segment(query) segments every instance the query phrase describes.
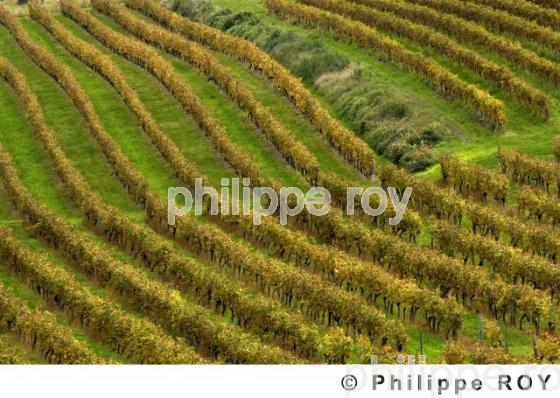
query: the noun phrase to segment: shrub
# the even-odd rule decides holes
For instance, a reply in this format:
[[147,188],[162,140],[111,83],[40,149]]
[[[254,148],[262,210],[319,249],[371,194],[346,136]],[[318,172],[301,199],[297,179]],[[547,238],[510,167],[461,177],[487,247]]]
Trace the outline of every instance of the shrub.
[[380,112],[380,116],[387,118],[391,118],[402,119],[410,114],[410,110],[407,104],[402,103],[398,102],[390,102],[382,106]]

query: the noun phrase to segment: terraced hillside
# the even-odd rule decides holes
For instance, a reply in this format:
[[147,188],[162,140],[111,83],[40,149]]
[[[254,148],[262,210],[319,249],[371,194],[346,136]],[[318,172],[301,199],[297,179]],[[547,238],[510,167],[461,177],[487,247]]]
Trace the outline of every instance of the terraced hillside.
[[[300,78],[290,62],[234,23],[251,17],[178,0],[171,9],[153,0],[91,0],[87,6],[72,0],[61,0],[59,4],[31,2],[26,8],[0,6],[0,119],[3,123],[0,135],[0,363],[330,363],[369,362],[372,354],[394,363],[398,354],[423,354],[429,362],[517,363],[558,361],[560,350],[557,328],[560,248],[559,220],[560,164],[553,159],[557,113],[554,14],[536,5],[499,1],[492,10],[484,1],[467,2],[472,15],[446,1],[320,0],[212,1],[213,5],[257,12],[257,30],[273,22],[287,40],[321,40],[326,54],[344,53],[349,61],[314,78]],[[173,226],[167,225],[168,187],[195,187],[197,177],[217,189],[231,177],[250,178],[250,185],[274,188],[324,186],[333,194],[334,209],[322,217],[303,211],[283,226],[274,215],[255,226],[250,215],[186,214]],[[363,131],[336,104],[345,97],[328,95],[340,76],[398,83],[389,103],[379,100],[388,115],[374,108]],[[403,222],[391,226],[395,208],[375,217],[362,214],[344,217],[347,186],[414,188]],[[394,165],[403,159],[379,150],[369,137],[382,131],[390,146],[405,139],[410,156],[431,155],[439,164],[422,163],[429,180]],[[419,141],[410,141],[415,131],[395,135],[394,128],[407,118],[423,125]],[[431,118],[437,118],[448,132],[428,147]],[[521,23],[526,24],[522,45],[510,42]]]

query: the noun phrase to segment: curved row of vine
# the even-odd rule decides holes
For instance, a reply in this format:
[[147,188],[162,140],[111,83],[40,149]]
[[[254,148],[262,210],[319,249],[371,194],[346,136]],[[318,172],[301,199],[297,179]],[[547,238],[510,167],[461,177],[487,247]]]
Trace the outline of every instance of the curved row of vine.
[[377,261],[388,270],[403,277],[414,278],[420,285],[424,284],[438,290],[443,297],[456,297],[459,302],[474,309],[487,310],[496,318],[501,318],[508,314],[516,320],[519,312],[526,319],[536,320],[540,318],[547,322],[554,321],[554,316],[548,312],[553,306],[546,294],[526,285],[506,283],[498,276],[492,276],[484,270],[476,267],[465,267],[463,262],[426,247],[420,247],[374,229],[372,230],[362,227],[335,225],[326,225],[322,228],[330,228],[325,233],[330,235],[330,243],[363,259]]
[[452,35],[463,41],[467,41],[480,46],[501,55],[512,63],[523,67],[542,78],[555,84],[560,84],[560,67],[554,62],[542,57],[519,44],[491,32],[474,22],[463,19],[453,14],[446,14],[429,7],[400,0],[349,0],[355,3],[375,8],[381,11],[390,12],[417,23],[425,24],[445,33]]
[[[322,220],[323,224],[316,229],[319,231],[328,231],[323,233],[330,235],[328,241],[337,240],[341,243],[355,242],[360,240],[366,245],[373,245],[373,238],[367,233],[363,233],[364,229],[356,228],[353,225],[351,230],[346,229],[342,223],[337,222],[333,222],[333,219],[328,217],[323,217]],[[359,239],[352,233],[356,231],[362,232]],[[388,239],[392,243],[397,243],[389,237],[384,236],[386,243]],[[535,306],[538,306],[538,302]]]
[[224,217],[223,223],[229,225],[229,229],[242,234],[244,238],[254,242],[285,261],[296,263],[301,267],[323,275],[328,279],[366,298],[374,304],[382,297],[385,310],[392,315],[394,307],[398,307],[397,318],[405,320],[408,311],[410,321],[414,321],[418,310],[423,311],[427,325],[434,329],[445,329],[447,335],[456,335],[461,325],[465,310],[452,298],[441,298],[438,294],[420,286],[409,279],[403,279],[385,271],[379,263],[372,264],[325,245],[311,244],[304,234],[292,231],[287,231],[278,224],[265,218],[260,226],[254,225],[250,217],[235,218],[231,217]]
[[[436,298],[430,298],[431,294],[426,294],[427,298],[424,300],[424,293],[413,301],[410,294],[403,303],[403,297],[399,294],[398,281],[388,275],[384,276],[385,282],[390,281],[394,283],[378,283],[375,276],[367,275],[364,268],[360,275],[366,276],[366,283],[361,285],[372,294],[378,296],[380,291],[389,299],[398,306],[405,305],[411,302],[411,308],[420,307],[424,308],[424,305],[418,305],[418,302],[429,303],[430,307],[427,311],[431,313],[437,312],[437,317],[442,317],[450,321],[444,321],[444,324],[452,324],[455,331],[460,323],[460,310],[455,310],[449,311],[449,305],[444,305],[441,301]],[[114,13],[122,13],[119,11],[110,9],[108,5],[101,9],[98,3],[93,5],[100,11],[109,12],[112,16],[116,16],[119,22],[123,22],[124,15],[114,15]],[[246,222],[250,217],[242,221],[237,217],[228,217],[228,222],[238,225],[242,224],[246,227],[252,223],[247,224]],[[287,237],[293,238],[294,234],[284,228],[280,228],[280,236]],[[86,50],[84,46],[83,54],[92,54],[93,49]],[[307,245],[307,249],[317,251],[311,245]],[[35,12],[32,10],[32,16],[36,19]],[[293,245],[293,243],[286,243],[286,245]],[[323,265],[329,267],[325,261]],[[103,73],[108,74],[107,69]],[[352,270],[348,266],[347,271]],[[412,285],[408,290],[413,289]],[[320,246],[318,249],[323,250]],[[102,68],[99,64],[98,68]],[[294,244],[296,239],[294,237]],[[288,238],[288,241],[292,240]]]
[[[318,357],[326,360],[330,358],[339,358],[347,353],[336,353],[325,350],[323,358],[319,352],[321,344],[320,331],[305,324],[305,320],[298,316],[287,312],[274,302],[259,294],[249,297],[243,286],[208,269],[192,259],[175,254],[171,246],[152,232],[146,235],[153,244],[151,249],[145,249],[142,253],[145,257],[144,261],[153,271],[157,271],[162,278],[172,280],[176,287],[195,295],[197,300],[211,301],[213,309],[223,314],[230,311],[232,321],[238,321],[246,327],[262,334],[270,329],[274,332],[273,339],[282,345],[312,359]],[[94,264],[102,263],[102,268],[108,270],[117,267],[105,256],[100,254],[98,248],[90,247],[89,243],[82,238],[72,237],[73,233],[67,231],[73,229],[59,221],[51,218],[41,223],[51,228],[43,235],[56,237],[56,247],[71,247],[67,250],[83,252],[81,256],[84,260]],[[32,5],[30,9],[32,17],[39,21],[61,40],[77,52],[81,51],[83,55],[88,54],[93,65],[98,65],[100,73],[109,75],[114,70],[110,66],[118,68],[107,59],[107,63],[97,63],[92,60],[104,60],[99,53],[74,37],[40,6]],[[121,87],[130,99],[129,103],[138,103],[133,99],[138,98],[123,78],[120,82],[115,81],[115,87]],[[155,253],[167,253],[165,258],[160,258],[160,263],[164,263],[166,267],[159,267],[150,260]],[[144,114],[142,120],[154,120],[140,102],[137,109],[141,109]],[[159,126],[153,124],[155,130],[160,131]],[[332,337],[327,333],[328,338],[335,339],[335,332]],[[270,325],[277,325],[272,330]],[[123,76],[115,72],[116,76]],[[179,161],[174,164],[183,163]]]
[[220,52],[228,54],[248,64],[255,70],[260,72],[273,81],[274,85],[285,94],[298,110],[309,119],[319,132],[325,136],[333,147],[360,172],[370,179],[375,173],[375,155],[372,149],[352,132],[345,128],[329,114],[304,86],[300,80],[295,77],[282,65],[276,61],[268,54],[260,49],[252,42],[224,33],[217,29],[191,21],[172,12],[156,1],[148,0],[128,0],[124,3],[129,7],[145,14],[170,29],[194,41]]
[[165,51],[178,56],[203,72],[209,79],[213,81],[236,103],[247,112],[250,120],[254,122],[291,166],[303,175],[310,184],[316,185],[318,181],[319,165],[317,160],[302,143],[291,134],[287,130],[272,114],[269,110],[262,105],[242,82],[235,80],[229,69],[219,62],[214,54],[199,44],[183,38],[176,34],[137,18],[123,6],[110,1],[98,0],[91,3],[94,9],[108,16],[138,38]]
[[[70,331],[58,324],[54,315],[46,311],[32,310],[0,281],[0,329],[12,331],[16,334],[48,363],[53,364],[98,364],[103,363],[96,356],[84,343],[77,340]],[[0,235],[4,236],[6,230],[0,227]]]
[[[22,245],[5,229],[0,229],[0,258],[21,281],[39,292],[46,301],[55,305],[66,313],[70,319],[78,321],[85,330],[91,330],[92,334],[118,354],[126,355],[130,361],[142,363],[201,363],[205,361],[190,348],[163,333],[159,328],[150,323],[135,318],[125,313],[107,301],[96,297],[77,283],[69,273],[34,253]],[[1,153],[4,162],[6,153]]]
[[[130,284],[119,284],[120,293],[132,294],[125,289],[136,285],[136,295],[144,300],[137,305],[141,309],[150,308],[150,305],[167,305],[171,311],[163,312],[157,308],[146,313],[154,315],[168,314],[171,318],[162,320],[168,327],[178,331],[188,332],[185,337],[198,338],[197,342],[207,342],[212,355],[231,355],[230,361],[258,363],[265,356],[269,357],[271,362],[285,362],[290,360],[290,356],[284,355],[273,349],[250,339],[226,324],[213,322],[201,308],[195,306],[179,305],[171,290],[166,295],[164,290],[146,283],[134,283],[134,273],[128,273]],[[109,217],[111,213],[119,211],[101,205],[101,200],[82,179],[78,171],[73,167],[60,148],[53,133],[47,128],[39,103],[25,83],[24,77],[12,68],[6,68],[19,97],[25,99],[24,106],[37,137],[51,157],[60,177],[67,186],[72,199],[90,218],[95,220],[104,217]],[[10,30],[33,60],[50,72],[69,94],[73,99],[80,98],[80,110],[94,109],[87,98],[69,71],[65,68],[51,55],[33,43],[16,22],[12,20],[9,22]],[[94,112],[86,116],[86,120],[93,120],[94,124],[89,127],[103,129]],[[123,174],[138,173],[134,170],[121,173]],[[0,11],[0,20],[4,23],[5,19]],[[47,234],[50,239],[54,239],[53,235]],[[108,143],[116,145],[109,138]],[[130,223],[121,225],[130,227]],[[8,14],[7,19],[14,18]],[[118,277],[123,280],[123,274]],[[143,288],[143,295],[139,295]]]
[[447,187],[442,187],[429,180],[422,180],[393,165],[383,165],[380,175],[383,186],[395,187],[398,191],[402,191],[408,187],[413,187],[414,194],[411,198],[411,204],[421,212],[427,214],[432,214],[439,218],[449,220],[460,227],[464,218],[468,218],[472,232],[478,234],[508,241],[512,246],[521,248],[526,251],[537,254],[555,262],[560,259],[560,240],[549,226],[543,225],[527,225],[517,218],[506,214],[491,207],[472,202],[467,202],[452,189]]
[[[131,28],[131,25],[136,26],[141,22],[135,22],[130,20],[130,16],[125,15],[121,10],[114,6],[110,5],[106,2],[95,1],[93,4],[97,10],[108,14],[114,18],[119,23],[126,25],[126,27]],[[289,231],[276,225],[278,234],[275,242],[282,242],[282,248],[293,246],[299,241],[299,246],[304,245],[303,241],[299,240],[296,235]],[[379,291],[385,292],[383,293],[394,302],[398,295],[397,283],[390,285],[395,290],[387,289],[381,289],[382,284],[375,282],[370,276],[368,281],[373,282],[369,285],[361,283],[364,289],[373,289],[374,295],[380,295]],[[441,302],[439,306],[446,309],[437,311],[439,317],[445,319],[444,324],[450,324],[455,331],[460,323],[460,316],[456,315],[461,312],[457,310],[449,311],[449,305],[444,306]],[[229,217],[228,222],[236,225],[237,229],[242,229],[246,237],[248,232],[255,229],[260,231],[253,231],[258,235],[263,236],[261,232],[267,231],[261,227],[252,225],[252,223],[247,221],[250,217],[240,221],[236,216],[235,218]],[[161,47],[171,46],[175,46],[166,40],[159,40]],[[143,33],[142,36],[149,35],[149,28],[146,26],[139,30]],[[317,251],[317,249],[310,245],[306,245],[304,250],[313,251]],[[402,297],[398,299],[397,304],[400,308]],[[322,266],[329,267],[324,258]],[[430,301],[430,305],[434,306],[429,297],[424,303]],[[365,276],[365,270],[362,268],[361,276]],[[433,313],[435,309],[430,307],[429,313]],[[346,270],[351,272],[351,267],[347,267]],[[359,275],[353,277],[359,280]],[[159,36],[165,36],[162,32]],[[345,263],[342,261],[339,266]],[[410,307],[416,307],[415,304]],[[280,241],[278,237],[282,237]],[[450,307],[453,307],[452,302]],[[132,30],[136,31],[133,27]],[[304,264],[304,262],[299,263]]]
[[560,10],[560,4],[555,0],[527,0],[530,2],[552,9]]
[[523,37],[559,52],[560,50],[560,32],[555,31],[549,27],[541,26],[537,23],[508,13],[504,11],[495,9],[491,7],[470,2],[467,4],[458,0],[406,0],[409,2],[428,6],[441,12],[454,14],[468,20],[474,21],[496,31],[505,31]]
[[503,103],[486,92],[471,84],[466,83],[444,67],[422,54],[411,52],[402,45],[394,40],[381,34],[374,29],[362,23],[313,7],[302,5],[291,0],[267,0],[266,4],[269,10],[274,13],[310,26],[315,26],[332,33],[341,38],[347,39],[375,52],[403,69],[415,72],[437,91],[449,97],[469,105],[483,120],[498,130],[503,129],[507,122]]
[[551,187],[555,187],[560,197],[560,166],[557,162],[539,159],[534,158],[517,150],[500,148],[498,152],[501,167],[503,173],[509,176],[514,180],[525,184],[529,184],[543,188],[548,192],[550,192]]
[[560,223],[560,204],[556,198],[544,193],[538,193],[533,190],[526,187],[522,187],[517,201],[517,207],[521,215],[529,219],[539,222],[549,224],[556,226]]
[[548,290],[553,298],[560,290],[560,269],[554,264],[540,257],[528,254],[491,238],[474,235],[447,222],[435,221],[431,228],[432,238],[432,244],[451,255],[460,255],[465,263],[469,261],[480,266],[487,264],[491,266],[493,272],[498,274],[507,281],[514,283],[527,283],[539,290]]
[[544,118],[549,118],[550,106],[548,98],[543,92],[519,78],[508,68],[498,64],[461,45],[446,35],[438,32],[434,29],[405,20],[391,13],[379,11],[373,8],[360,5],[341,0],[298,0],[298,2],[312,6],[360,21],[374,28],[398,34],[425,47],[429,47],[452,60],[502,88],[518,102],[528,107],[531,111]]
[[527,1],[507,0],[473,0],[477,3],[483,4],[494,8],[506,11],[509,13],[513,14],[549,27],[556,30],[560,24],[560,12],[550,8],[545,8]]
[[[74,53],[81,53],[80,59],[89,55],[88,63],[95,66],[98,69],[106,76],[113,74],[109,81],[115,81],[114,85],[124,86],[126,84],[124,79],[119,73],[114,73],[116,66],[109,67],[108,63],[94,62],[101,56],[94,49],[84,43],[80,45],[75,41],[71,43],[68,37],[60,39],[72,47]],[[405,305],[412,301],[411,295],[408,298],[409,302],[403,302],[399,295],[398,291],[397,280],[393,284],[388,286],[384,283],[375,283],[365,289],[375,292],[373,294],[379,295],[379,289],[394,302],[400,307],[401,303]],[[52,17],[43,9],[39,9],[35,7],[31,7],[31,16],[43,24],[48,26],[50,31],[58,32],[56,36],[68,36],[68,33],[60,28]],[[453,320],[453,324],[460,324],[460,316],[457,320],[457,310],[450,312],[448,306],[440,310],[437,304],[434,306],[434,301],[439,303],[440,308],[444,306],[437,299],[433,300],[429,298],[422,302],[432,305],[429,309],[430,312],[438,311],[438,316],[448,318],[452,314]],[[242,222],[236,217],[228,217],[228,221],[232,223]],[[290,231],[283,228],[281,228],[283,236],[292,236]],[[423,300],[423,296],[414,301],[415,305],[411,305],[411,307],[416,307],[418,302]],[[165,148],[160,148],[161,154],[165,153]],[[120,77],[122,78],[119,84],[116,80]],[[393,280],[388,275],[386,279]],[[370,277],[370,280],[375,280],[375,278]],[[286,340],[286,335],[281,338]],[[171,166],[175,171],[175,166]],[[254,309],[248,312],[253,312]],[[286,324],[286,321],[281,322]],[[177,162],[174,164],[181,164]]]
[[[392,321],[387,321],[375,308],[368,306],[350,294],[314,276],[251,252],[243,244],[233,241],[227,234],[215,227],[191,221],[182,223],[187,238],[197,245],[191,245],[199,255],[205,255],[231,270],[243,269],[240,276],[246,280],[255,281],[255,275],[259,276],[259,288],[276,297],[282,298],[293,305],[307,308],[307,313],[316,319],[321,319],[328,315],[333,322],[349,326],[355,331],[363,331],[375,340],[380,341],[391,338],[397,345],[402,347],[406,337],[401,325]],[[147,181],[136,171],[114,142],[101,130],[93,132],[102,149],[124,184],[139,203],[143,202],[149,215],[160,219],[160,225],[166,224],[167,216],[167,204],[149,190]],[[102,221],[110,224],[109,232],[128,244],[133,244],[137,238],[130,237],[127,230],[122,224],[122,220],[109,220],[105,217]],[[65,13],[76,17],[89,19],[90,15],[75,7],[69,9],[65,9]],[[354,306],[347,306],[345,302],[352,302]],[[121,167],[130,167],[129,170],[121,170]],[[278,296],[278,291],[287,292]],[[274,290],[269,288],[275,286]]]
[[[293,155],[285,155],[285,159],[297,169],[313,185],[319,184],[328,190],[340,206],[346,206],[347,188],[351,185],[332,173],[324,173],[319,170],[316,160],[310,153],[302,158],[296,153],[304,153],[298,148],[305,148],[302,143],[292,137],[288,138],[287,133],[284,128],[272,115],[269,111],[253,98],[252,94],[236,81],[231,76],[212,55],[202,47],[195,46],[191,50],[187,49],[193,44],[179,36],[156,26],[148,24],[124,9],[110,2],[98,0],[91,3],[96,10],[109,16],[128,30],[142,39],[172,53],[177,53],[184,59],[202,69],[205,74],[212,80],[218,83],[237,102],[242,104],[250,112],[263,115],[252,119],[263,119],[258,124],[261,129],[270,131],[270,140],[277,147],[289,146],[297,149]],[[408,211],[399,225],[391,228],[394,232],[404,232],[410,236],[414,235],[419,231],[420,223],[418,216],[412,212]],[[387,227],[389,219],[395,214],[392,204],[388,204],[388,210],[376,217],[367,217],[361,212],[365,219],[381,227]],[[308,164],[316,165],[306,170],[306,165],[296,166],[294,160],[308,158]],[[376,209],[379,205],[379,198],[374,195],[371,199],[371,207]],[[164,148],[158,147],[164,158],[169,158],[168,151]],[[169,165],[179,173],[176,162]],[[290,152],[292,149],[279,150],[280,154]],[[192,178],[183,180],[191,187]],[[238,173],[244,178],[243,169],[237,169]],[[306,216],[306,220],[313,221],[313,217]],[[280,183],[274,182],[275,187]],[[360,209],[361,205],[356,207]]]
[[471,194],[471,197],[477,194],[481,194],[484,201],[489,195],[492,195],[497,203],[504,205],[510,188],[508,178],[500,173],[495,172],[474,163],[465,162],[453,156],[445,155],[439,158],[442,172],[443,182],[450,185],[456,190],[464,194]]

